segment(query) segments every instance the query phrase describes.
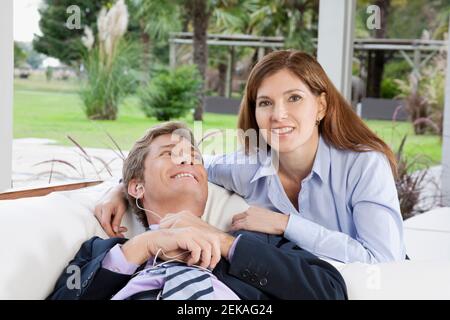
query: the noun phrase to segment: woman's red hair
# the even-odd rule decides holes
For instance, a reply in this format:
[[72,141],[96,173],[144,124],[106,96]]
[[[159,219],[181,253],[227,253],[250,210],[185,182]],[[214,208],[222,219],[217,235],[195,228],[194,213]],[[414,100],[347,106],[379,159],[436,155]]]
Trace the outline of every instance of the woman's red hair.
[[[360,152],[371,151],[378,151],[384,154],[389,161],[394,177],[397,178],[397,163],[396,158],[390,147],[373,132],[368,127],[353,110],[349,104],[337,90],[315,58],[303,52],[287,50],[281,50],[270,53],[255,65],[250,74],[246,86],[244,96],[241,103],[238,121],[238,127],[245,132],[249,129],[255,129],[258,133],[258,146],[260,142],[259,129],[256,120],[255,113],[257,90],[265,78],[283,69],[287,69],[298,77],[310,90],[316,97],[325,92],[327,105],[326,113],[319,125],[319,132],[327,143],[338,149]],[[244,144],[246,152],[250,151],[249,139],[244,139]]]

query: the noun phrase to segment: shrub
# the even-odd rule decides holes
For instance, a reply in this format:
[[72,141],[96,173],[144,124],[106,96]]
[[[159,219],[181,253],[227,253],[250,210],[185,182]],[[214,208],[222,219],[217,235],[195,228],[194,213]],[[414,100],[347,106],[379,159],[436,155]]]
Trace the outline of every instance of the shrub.
[[94,49],[90,54],[88,59],[85,60],[85,67],[87,75],[87,79],[83,84],[80,91],[80,95],[84,105],[84,110],[88,118],[96,120],[102,119],[107,120],[115,120],[117,116],[119,104],[123,99],[132,89],[135,84],[135,79],[131,70],[127,65],[129,60],[127,50],[124,43],[124,47],[118,48],[115,59],[108,67],[102,65],[98,51]]
[[393,60],[386,63],[384,67],[383,77],[385,78],[398,79],[407,79],[408,76],[411,71],[411,67],[408,63],[408,62],[402,59],[403,60]]
[[398,85],[401,92],[400,97],[405,99],[408,112],[414,127],[415,134],[423,134],[431,132],[442,136],[445,79],[446,61],[445,52],[440,52],[433,58],[429,64],[421,68],[420,73],[411,73],[407,81],[403,80],[395,80]]
[[89,27],[85,27],[85,36],[82,37],[82,41],[87,50],[87,52],[83,58],[83,63],[87,80],[80,91],[80,95],[84,105],[84,110],[87,116],[91,119],[103,119],[112,120],[116,119],[119,103],[132,89],[132,87],[135,83],[131,69],[133,48],[131,45],[124,42],[123,37],[127,29],[128,21],[128,12],[123,0],[118,0],[110,10],[102,9],[98,17],[97,23],[98,27],[98,34],[96,44],[93,32]]
[[396,185],[401,213],[404,220],[405,220],[415,215],[431,210],[431,209],[441,205],[441,201],[442,195],[438,192],[434,195],[428,195],[426,191],[427,186],[433,185],[438,186],[439,184],[431,174],[430,176],[430,159],[425,156],[418,154],[410,158],[407,157],[404,147],[407,136],[404,136],[398,149],[396,155],[398,166],[398,176],[396,180]]
[[398,85],[393,78],[385,78],[382,80],[381,87],[381,97],[387,99],[393,99],[397,97],[397,96],[401,94],[401,91]]
[[196,108],[199,102],[199,93],[202,87],[202,81],[200,75],[196,66],[191,65],[189,66],[182,66],[172,70],[166,68],[159,71],[150,81],[148,85],[141,88],[138,93],[141,102],[141,106],[145,114],[149,117],[154,117],[158,120],[163,121],[167,121],[174,118],[178,118],[182,117],[192,110]]

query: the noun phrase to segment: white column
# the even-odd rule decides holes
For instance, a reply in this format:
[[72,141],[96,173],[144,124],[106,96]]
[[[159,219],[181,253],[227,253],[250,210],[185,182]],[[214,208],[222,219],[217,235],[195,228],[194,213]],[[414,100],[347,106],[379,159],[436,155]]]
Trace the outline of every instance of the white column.
[[0,15],[0,191],[7,189],[11,187],[12,157],[12,131],[13,85],[13,75],[14,71],[13,64],[13,0],[3,0],[1,4]]
[[[441,181],[443,200],[443,205],[450,207],[450,36],[447,42],[447,67],[446,76],[445,99],[444,111],[443,130],[442,160],[442,170]],[[449,25],[449,36],[450,34],[450,23]]]
[[351,100],[351,84],[352,68],[353,48],[354,16],[356,0],[320,0],[319,8],[318,43],[317,57],[319,62],[327,73],[333,83],[343,96],[350,102]]

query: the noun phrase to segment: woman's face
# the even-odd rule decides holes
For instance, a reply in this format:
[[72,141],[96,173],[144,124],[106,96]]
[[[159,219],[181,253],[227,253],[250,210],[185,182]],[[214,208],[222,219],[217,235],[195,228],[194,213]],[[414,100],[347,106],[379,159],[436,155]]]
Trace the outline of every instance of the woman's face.
[[267,143],[274,149],[281,153],[293,151],[307,142],[314,135],[318,135],[318,128],[315,124],[316,120],[324,117],[326,108],[325,95],[315,96],[303,82],[295,75],[286,69],[283,69],[264,79],[258,89],[257,93],[255,115],[261,134]]

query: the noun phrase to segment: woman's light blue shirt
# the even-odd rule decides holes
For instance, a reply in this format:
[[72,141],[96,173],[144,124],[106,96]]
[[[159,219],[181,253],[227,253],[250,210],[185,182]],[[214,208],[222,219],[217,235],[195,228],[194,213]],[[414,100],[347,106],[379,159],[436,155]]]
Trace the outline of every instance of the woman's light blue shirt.
[[287,239],[294,242],[299,246],[317,255],[348,263],[352,262],[375,263],[403,260],[405,256],[405,249],[403,237],[403,226],[398,197],[393,175],[388,161],[384,154],[375,151],[357,152],[337,149],[327,144],[321,136],[311,173],[301,183],[301,188],[298,198],[298,211],[293,205],[286,194],[274,167],[267,159],[257,161],[258,155],[248,156],[241,151],[230,154],[214,156],[205,156],[205,163],[210,181],[242,196],[250,205],[264,207],[274,211],[290,215],[284,235]]

